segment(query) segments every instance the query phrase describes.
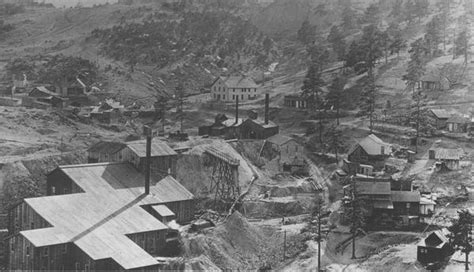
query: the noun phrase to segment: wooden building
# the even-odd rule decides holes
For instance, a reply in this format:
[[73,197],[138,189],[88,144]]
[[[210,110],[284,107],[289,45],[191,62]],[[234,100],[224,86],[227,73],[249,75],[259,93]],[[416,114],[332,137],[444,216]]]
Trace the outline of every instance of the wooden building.
[[308,105],[308,101],[300,95],[296,94],[297,95],[286,95],[284,98],[284,106],[292,108],[301,109],[305,109],[309,107]]
[[[151,144],[151,170],[153,176],[162,177],[169,175],[176,177],[177,162],[178,154],[164,142],[155,140]],[[119,151],[122,161],[131,162],[141,173],[145,173],[146,153],[146,143],[143,139],[138,141],[127,142],[125,148]]]
[[294,139],[290,137],[278,134],[268,138],[265,142],[262,150],[263,156],[271,160],[277,158],[278,160],[279,167],[281,171],[290,172],[296,174],[301,174],[305,175],[307,172],[307,166],[303,155],[304,153],[303,147]]
[[234,102],[238,99],[241,101],[246,101],[256,99],[260,94],[259,88],[257,84],[250,77],[242,76],[231,76],[227,77],[219,77],[212,83],[211,88],[211,99],[227,102]]
[[463,154],[463,150],[461,149],[434,148],[436,149],[430,149],[429,152],[429,159],[433,159],[437,161],[437,164],[439,168],[446,168],[449,170],[456,170],[460,169],[460,161]]
[[420,263],[424,264],[435,263],[440,263],[445,261],[449,259],[454,252],[453,246],[452,248],[447,237],[448,231],[446,229],[438,230],[431,233],[417,245],[417,259]]
[[446,122],[447,126],[447,130],[450,132],[457,133],[464,133],[468,132],[468,126],[470,122],[471,121],[467,118],[460,116],[451,116]]
[[173,178],[169,176],[161,180],[151,179],[150,194],[144,194],[144,177],[128,163],[101,163],[81,165],[61,166],[47,176],[47,188],[48,196],[26,199],[9,212],[8,270],[65,270],[88,271],[115,270],[157,270],[160,264],[153,256],[160,256],[166,246],[166,236],[171,229],[149,210],[161,210],[163,206],[176,215],[176,219],[180,222],[190,221],[194,213],[193,195]]
[[353,163],[355,163],[374,166],[375,170],[380,169],[384,167],[385,160],[390,156],[391,150],[390,145],[384,142],[379,138],[373,134],[371,134],[365,138],[361,140],[349,150],[348,155],[348,160]]
[[123,161],[122,154],[120,151],[126,147],[126,144],[118,142],[101,141],[88,148],[87,152],[88,154],[88,163],[109,162],[119,162]]
[[43,86],[37,86],[39,87],[34,87],[29,93],[29,97],[34,99],[38,102],[45,103],[50,105],[55,108],[63,108],[65,104],[65,99],[61,97],[57,94],[51,91],[45,87]]
[[442,109],[431,109],[429,112],[429,119],[430,119],[433,126],[437,129],[443,129],[446,127],[448,119],[452,116],[448,113],[448,112]]

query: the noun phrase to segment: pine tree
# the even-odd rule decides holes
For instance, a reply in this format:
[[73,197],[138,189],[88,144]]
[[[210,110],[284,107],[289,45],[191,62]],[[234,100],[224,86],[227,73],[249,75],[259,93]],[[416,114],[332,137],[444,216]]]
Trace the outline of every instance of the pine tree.
[[347,81],[346,77],[341,76],[337,76],[337,77],[333,79],[332,83],[329,88],[329,91],[326,96],[326,100],[328,104],[329,105],[336,110],[336,120],[338,126],[340,122],[339,118],[340,114],[341,104],[343,96],[344,88]]
[[368,68],[370,73],[375,66],[376,61],[383,56],[383,51],[384,45],[382,32],[374,25],[371,25],[364,27],[362,36],[359,41],[359,46],[364,53],[363,58]]
[[442,35],[441,31],[442,27],[442,23],[440,17],[436,16],[427,24],[426,29],[425,40],[427,44],[427,47],[429,51],[431,56],[434,56],[438,48],[438,44],[442,41]]
[[327,146],[329,151],[333,151],[335,155],[336,159],[336,161],[338,161],[338,157],[339,151],[344,145],[344,141],[342,137],[343,135],[342,131],[338,127],[333,125],[328,128],[327,129],[325,135],[325,139],[327,139]]
[[318,69],[318,73],[322,73],[323,67],[329,63],[329,52],[327,48],[318,43],[308,47],[308,52],[310,59],[311,63],[313,63],[316,67]]
[[469,254],[472,250],[472,238],[471,236],[472,232],[473,218],[474,220],[473,214],[470,213],[469,210],[462,210],[458,212],[458,219],[454,219],[451,226],[447,229],[451,232],[448,236],[452,244],[456,249],[460,249],[465,255],[465,271],[469,271]]
[[343,60],[345,55],[346,48],[346,45],[343,33],[340,30],[338,26],[333,26],[330,31],[329,36],[328,34],[327,40],[332,46],[333,51],[335,52],[339,60]]
[[370,69],[369,71],[364,88],[361,95],[362,99],[362,104],[361,108],[362,112],[366,114],[369,119],[369,127],[371,133],[373,129],[374,120],[375,116],[375,109],[376,97],[377,89],[375,83],[375,78],[372,71],[371,73]]
[[358,231],[366,226],[368,212],[365,207],[367,207],[366,200],[359,195],[357,186],[354,177],[351,177],[349,187],[347,187],[348,190],[346,191],[348,194],[344,200],[344,213],[345,217],[351,220],[351,224],[350,231],[352,234],[352,259],[356,259],[355,244],[355,240]]
[[342,16],[342,25],[341,25],[344,32],[348,32],[358,27],[357,22],[357,14],[352,8],[349,0],[349,2],[348,6],[347,3],[343,8],[341,18]]
[[413,22],[413,19],[417,16],[415,8],[416,4],[416,1],[414,0],[409,0],[405,3],[404,12],[404,13],[409,24]]
[[407,87],[414,93],[416,85],[419,81],[425,70],[424,65],[425,67],[425,57],[427,50],[424,44],[426,44],[422,38],[419,39],[412,43],[409,51],[410,53],[410,60],[408,66],[407,73],[402,77],[407,83]]
[[463,30],[458,36],[456,39],[455,43],[456,51],[456,56],[464,55],[464,63],[467,63],[468,59],[469,49],[469,44],[468,46],[469,39],[467,30]]
[[322,95],[322,88],[325,84],[321,77],[320,69],[318,67],[319,65],[313,62],[308,69],[306,76],[303,82],[302,91],[303,91],[302,95],[305,99],[308,105],[310,105],[312,112],[317,115],[318,120],[319,134],[319,141],[322,147],[323,141],[323,114],[321,111],[324,101]]
[[315,32],[316,34],[315,27],[316,26],[311,25],[309,21],[307,20],[305,20],[300,28],[297,33],[297,36],[298,40],[302,42],[303,44],[308,45],[314,42],[315,38]]
[[390,53],[392,54],[396,53],[398,58],[399,56],[400,51],[401,51],[407,48],[407,43],[405,39],[403,37],[401,31],[398,31],[392,35],[391,44],[389,45]]

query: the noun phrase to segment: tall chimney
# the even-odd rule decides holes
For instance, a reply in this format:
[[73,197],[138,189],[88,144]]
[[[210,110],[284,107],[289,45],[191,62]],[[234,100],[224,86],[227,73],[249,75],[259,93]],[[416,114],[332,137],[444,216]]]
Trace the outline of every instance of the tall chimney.
[[265,95],[265,124],[268,124],[269,120],[268,121],[269,115],[268,117],[269,113],[269,95],[267,92]]
[[235,124],[238,124],[239,112],[239,98],[237,94],[236,99],[236,105],[235,112],[236,110],[235,115]]
[[145,171],[145,193],[147,196],[150,192],[150,182],[151,162],[151,149],[152,135],[152,131],[150,127],[148,126],[144,126],[144,133],[146,136],[146,150]]

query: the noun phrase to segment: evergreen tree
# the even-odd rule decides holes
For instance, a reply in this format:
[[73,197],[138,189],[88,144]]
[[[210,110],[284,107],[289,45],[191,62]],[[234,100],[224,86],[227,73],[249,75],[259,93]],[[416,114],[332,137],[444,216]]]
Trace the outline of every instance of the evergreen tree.
[[347,80],[345,77],[341,76],[337,76],[337,77],[333,79],[332,83],[329,87],[329,91],[326,96],[326,100],[329,106],[336,110],[336,120],[338,126],[340,121],[339,119],[341,106],[345,84],[346,84]]
[[425,56],[427,51],[424,40],[421,38],[412,43],[409,51],[410,55],[410,60],[408,66],[407,73],[402,77],[407,83],[407,87],[412,90],[413,94],[415,91],[415,86],[419,81],[425,70],[424,65],[425,67]]
[[321,110],[324,103],[322,92],[322,88],[325,84],[321,77],[320,69],[318,64],[313,62],[308,69],[306,76],[303,82],[302,90],[303,92],[303,99],[304,97],[308,105],[310,105],[310,109],[313,113],[317,115],[318,120],[319,134],[319,141],[322,147],[323,141],[323,128],[324,130],[323,121],[323,113]]
[[340,151],[344,145],[344,141],[342,137],[343,135],[342,131],[338,127],[333,125],[328,128],[327,129],[325,135],[325,139],[327,139],[327,146],[329,151],[333,151],[335,155],[336,159],[337,162],[338,160],[339,149]]
[[362,113],[366,115],[369,119],[369,128],[372,133],[375,115],[375,109],[376,97],[377,89],[375,83],[375,78],[373,72],[369,71],[364,88],[361,95],[362,101],[361,99],[362,104],[361,107]]
[[455,247],[456,249],[460,249],[465,255],[465,271],[469,271],[469,254],[472,250],[472,240],[471,233],[472,235],[473,215],[467,210],[458,211],[458,219],[454,219],[451,226],[447,229],[451,232],[449,236],[451,242]]
[[413,22],[414,18],[417,16],[415,7],[416,3],[416,1],[414,0],[408,0],[405,4],[404,13],[406,17],[405,19],[407,20],[409,24]]
[[391,42],[389,46],[390,54],[392,54],[396,53],[398,58],[399,56],[400,51],[401,51],[407,48],[407,43],[405,39],[404,39],[401,31],[397,28],[389,28],[389,34],[391,37]]
[[333,26],[330,31],[329,36],[328,34],[327,40],[332,46],[333,51],[336,53],[338,60],[343,60],[345,55],[346,46],[344,36],[342,32],[340,30],[338,26]]
[[467,63],[468,59],[469,49],[469,44],[468,46],[469,39],[467,30],[463,30],[458,36],[455,41],[456,52],[456,56],[460,56],[463,55],[464,57],[464,63]]
[[305,20],[300,28],[297,33],[297,36],[298,40],[302,42],[303,44],[308,45],[314,42],[316,34],[315,36],[316,31],[315,30],[315,26],[311,25],[309,21],[307,20]]
[[441,20],[439,16],[436,16],[427,24],[426,29],[425,40],[427,44],[427,47],[431,56],[434,56],[438,47],[439,44],[442,40],[442,32],[441,34],[442,25]]
[[384,45],[382,32],[374,25],[370,25],[365,27],[364,27],[362,36],[359,41],[359,46],[364,53],[363,58],[370,73],[374,67],[376,62],[379,58],[383,56],[383,51]]
[[329,50],[325,47],[318,43],[316,44],[311,45],[313,46],[308,47],[308,52],[311,62],[315,65],[318,70],[318,73],[321,73],[325,65],[329,64]]
[[353,176],[351,177],[350,182],[348,189],[349,189],[343,203],[344,204],[343,208],[345,217],[351,221],[350,231],[352,235],[352,259],[356,259],[355,243],[355,239],[359,230],[364,228],[366,226],[367,218],[367,209],[364,207],[367,207],[366,200],[359,195],[357,186]]
[[428,14],[429,5],[429,1],[427,0],[416,0],[415,3],[414,8],[414,12],[418,18],[419,21],[421,21],[421,17],[422,18]]
[[345,5],[342,11],[342,16],[341,14],[342,20],[342,25],[341,25],[344,32],[349,32],[354,29],[358,27],[357,20],[357,14],[352,8],[350,4],[349,5]]

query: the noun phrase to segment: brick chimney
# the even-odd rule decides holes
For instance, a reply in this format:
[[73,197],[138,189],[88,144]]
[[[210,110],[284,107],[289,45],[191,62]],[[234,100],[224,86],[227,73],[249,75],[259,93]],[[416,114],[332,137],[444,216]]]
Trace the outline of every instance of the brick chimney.
[[268,124],[269,120],[269,94],[267,93],[266,92],[265,97],[265,124]]

